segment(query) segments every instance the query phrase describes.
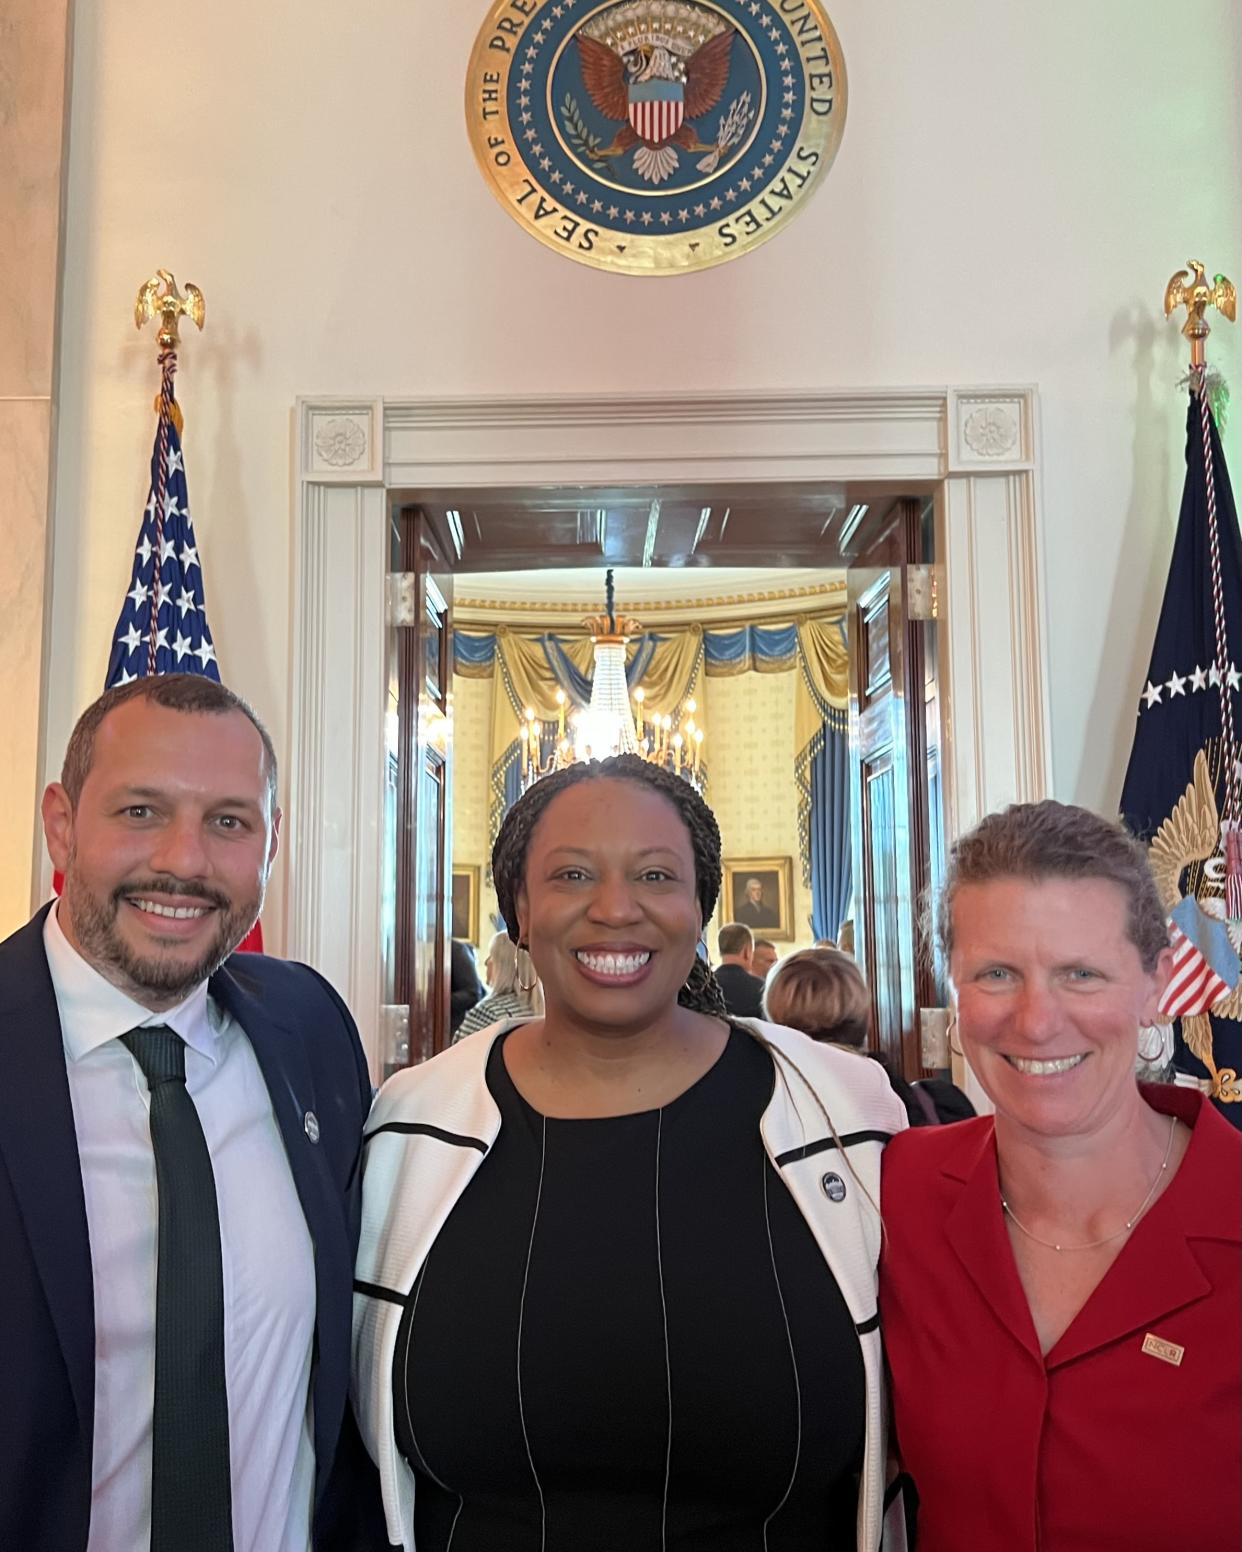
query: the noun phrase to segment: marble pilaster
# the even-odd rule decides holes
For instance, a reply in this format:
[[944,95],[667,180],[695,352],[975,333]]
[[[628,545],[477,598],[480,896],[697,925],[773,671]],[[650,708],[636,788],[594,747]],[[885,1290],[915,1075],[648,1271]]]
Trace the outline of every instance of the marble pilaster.
[[0,720],[0,937],[27,918],[36,888],[41,719],[45,665],[44,638],[49,586],[48,564],[62,202],[66,156],[70,0],[5,0],[0,13],[0,209],[6,214],[0,228]]

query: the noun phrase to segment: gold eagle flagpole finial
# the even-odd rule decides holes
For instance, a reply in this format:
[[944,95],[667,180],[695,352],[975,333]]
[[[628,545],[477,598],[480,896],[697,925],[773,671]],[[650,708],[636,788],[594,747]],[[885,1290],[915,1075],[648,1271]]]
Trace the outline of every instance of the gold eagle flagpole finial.
[[173,394],[172,379],[175,372],[179,345],[179,321],[183,316],[191,320],[201,332],[205,322],[205,300],[200,288],[187,282],[184,296],[179,292],[173,273],[161,268],[139,288],[135,305],[135,325],[140,330],[150,320],[158,317],[157,345],[162,373],[161,393],[156,397],[154,408],[162,419],[170,418],[176,426],[179,436],[184,428],[182,414]]
[[1237,295],[1234,284],[1225,276],[1217,274],[1211,284],[1206,280],[1205,266],[1197,260],[1188,260],[1188,268],[1174,273],[1165,288],[1164,311],[1167,319],[1176,308],[1185,305],[1188,315],[1181,331],[1191,342],[1191,371],[1204,369],[1206,363],[1205,346],[1211,328],[1204,317],[1208,306],[1214,306],[1231,322],[1236,321]]
[[135,306],[135,324],[140,330],[147,321],[158,316],[160,320],[157,343],[160,350],[177,350],[179,346],[179,321],[183,316],[191,320],[201,332],[205,319],[205,302],[202,291],[192,283],[186,283],[184,296],[179,292],[172,272],[160,269],[139,288]]
[[153,406],[158,416],[156,470],[152,490],[152,508],[157,561],[154,576],[157,585],[152,586],[148,638],[148,674],[155,675],[159,640],[158,614],[162,596],[160,583],[170,460],[171,430],[180,438],[184,428],[183,417],[175,396],[174,384],[179,344],[179,320],[186,316],[202,331],[205,319],[205,299],[198,287],[188,282],[183,297],[171,272],[161,268],[139,288],[135,305],[135,324],[139,330],[150,320],[158,317],[157,346],[162,381]]

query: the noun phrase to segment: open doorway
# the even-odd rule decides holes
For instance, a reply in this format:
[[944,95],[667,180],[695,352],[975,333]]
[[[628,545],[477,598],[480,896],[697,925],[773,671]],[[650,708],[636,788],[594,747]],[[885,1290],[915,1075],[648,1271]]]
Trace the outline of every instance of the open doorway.
[[[616,571],[618,608],[638,621],[629,658],[679,637],[695,637],[668,706],[650,707],[682,725],[695,702],[707,797],[720,817],[728,870],[720,921],[727,920],[756,881],[781,952],[836,934],[847,919],[872,992],[875,1043],[911,1079],[929,1072],[919,1038],[919,1012],[940,1002],[934,969],[920,953],[916,914],[943,855],[942,729],[934,574],[935,524],[930,486],[776,483],[390,491],[390,592],[403,601],[390,632],[383,1001],[397,1013],[386,1068],[434,1054],[449,1038],[451,920],[481,960],[497,922],[486,862],[529,711],[543,741],[559,736],[553,705],[529,706],[510,659],[521,643],[524,663],[541,658],[571,711],[583,688],[557,656],[588,640],[581,621],[602,607],[605,570]],[[810,628],[837,632],[843,650],[835,686],[816,675],[803,640]],[[759,725],[763,747],[759,762],[732,757]]]
[[317,966],[341,989],[356,1017],[375,1080],[408,1038],[409,1007],[391,1002],[383,922],[394,891],[385,820],[389,663],[393,623],[413,613],[409,591],[392,580],[393,493],[570,491],[604,488],[814,488],[865,501],[860,492],[934,499],[938,594],[937,669],[944,728],[940,766],[946,843],[1005,803],[1037,801],[1052,789],[1041,523],[1040,397],[1034,385],[962,384],[630,395],[570,388],[544,396],[463,397],[320,395],[295,402],[291,603],[292,642],[284,842],[273,888],[274,947]]

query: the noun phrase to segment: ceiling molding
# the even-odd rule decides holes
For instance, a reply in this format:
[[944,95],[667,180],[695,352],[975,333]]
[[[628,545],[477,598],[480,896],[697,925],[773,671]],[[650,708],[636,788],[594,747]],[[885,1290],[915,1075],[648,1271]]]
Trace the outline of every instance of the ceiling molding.
[[[719,622],[724,615],[739,621],[780,615],[788,617],[838,608],[846,601],[845,573],[799,571],[774,574],[789,577],[816,576],[816,580],[780,587],[744,587],[736,582],[724,591],[710,591],[711,572],[704,569],[702,591],[687,589],[678,596],[640,596],[618,583],[618,599],[626,614],[667,624],[707,620]],[[480,574],[459,578],[463,591],[454,600],[454,619],[459,625],[517,622],[526,627],[543,621],[560,626],[576,624],[586,615],[599,613],[600,595],[596,588],[589,595],[582,589],[581,576],[563,572],[567,596],[557,597],[549,576],[540,577],[540,585],[547,588],[547,596],[513,599],[512,592],[520,585],[518,574],[497,574],[494,592],[489,588],[480,595],[463,592],[480,581]],[[675,575],[681,585],[690,573],[680,571],[663,575]]]
[[464,429],[474,432],[489,425],[614,426],[621,422],[699,423],[820,421],[829,419],[890,421],[924,418],[943,409],[948,389],[926,389],[767,393],[761,396],[737,393],[624,396],[584,395],[576,399],[548,396],[501,398],[450,398],[420,401],[386,401],[385,428]]

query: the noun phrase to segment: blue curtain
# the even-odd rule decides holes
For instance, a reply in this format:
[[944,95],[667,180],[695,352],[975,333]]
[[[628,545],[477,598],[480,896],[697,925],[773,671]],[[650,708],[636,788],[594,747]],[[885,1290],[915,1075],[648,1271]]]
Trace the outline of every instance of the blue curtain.
[[[590,701],[592,678],[578,670],[562,644],[562,639],[552,633],[538,638],[550,671],[572,705],[586,706]],[[460,628],[453,631],[454,672],[470,677],[482,677],[491,672],[494,663],[497,639],[494,633],[469,632]],[[627,665],[626,676],[629,687],[640,684],[647,673],[657,646],[666,639],[648,631],[639,639]]]
[[836,940],[850,907],[852,888],[852,855],[850,825],[850,765],[847,735],[826,722],[811,759],[809,777],[811,793],[810,845],[811,861],[812,926],[815,937]]
[[[579,672],[557,635],[549,634],[539,638],[550,670],[557,684],[566,694],[571,704],[586,707],[590,701],[593,676]],[[647,632],[640,637],[629,657],[626,669],[627,684],[631,689],[645,678],[657,645],[665,638]]]
[[474,634],[456,628],[453,633],[454,672],[476,677],[482,676],[483,671],[490,672],[494,662],[496,642],[496,634]]
[[[703,635],[705,669],[708,675],[748,672],[778,672],[790,669],[796,664],[798,648],[796,625],[749,625],[727,630],[705,630]],[[580,673],[567,653],[560,637],[549,632],[538,639],[554,678],[575,705],[589,704],[591,684],[590,676]],[[454,632],[454,671],[476,677],[490,669],[495,657],[496,635],[458,628]],[[647,631],[638,640],[627,666],[627,681],[632,687],[645,677],[657,646],[669,638]]]
[[559,688],[564,691],[571,705],[580,707],[589,704],[591,688],[591,677],[580,673],[556,636],[550,635],[539,638],[548,665]]
[[794,666],[798,649],[796,625],[776,626],[748,625],[729,630],[704,630],[705,669],[708,674],[739,673],[751,670],[762,672],[783,671]]

